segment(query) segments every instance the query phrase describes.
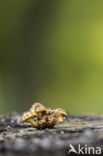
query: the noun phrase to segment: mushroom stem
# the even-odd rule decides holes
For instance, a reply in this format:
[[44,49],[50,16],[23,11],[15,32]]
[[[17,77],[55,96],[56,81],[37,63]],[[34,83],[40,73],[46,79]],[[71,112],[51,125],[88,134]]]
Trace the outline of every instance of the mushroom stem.
[[37,127],[37,123],[33,120],[35,119],[29,119],[28,122],[32,124],[31,125],[35,128]]

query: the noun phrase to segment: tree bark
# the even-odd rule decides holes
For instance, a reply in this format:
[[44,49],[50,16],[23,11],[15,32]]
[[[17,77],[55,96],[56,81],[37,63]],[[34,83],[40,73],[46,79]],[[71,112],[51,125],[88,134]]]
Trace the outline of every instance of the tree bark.
[[[80,146],[84,147],[83,151],[85,151],[85,147],[92,147],[96,149],[97,147],[101,147],[101,150],[103,150],[103,116],[101,115],[70,115],[66,118],[64,122],[60,124],[58,124],[54,127],[50,129],[38,130],[34,128],[33,128],[27,123],[21,124],[20,121],[21,116],[17,113],[13,113],[13,114],[6,116],[4,116],[0,117],[0,156],[13,156],[17,155],[21,156],[28,155],[32,156],[37,155],[35,156],[44,155],[48,156],[52,155],[55,156],[68,155],[68,154],[69,149],[70,151],[70,144],[74,146],[77,151],[78,145],[79,144],[81,145]],[[71,153],[69,155],[73,155],[75,154]]]

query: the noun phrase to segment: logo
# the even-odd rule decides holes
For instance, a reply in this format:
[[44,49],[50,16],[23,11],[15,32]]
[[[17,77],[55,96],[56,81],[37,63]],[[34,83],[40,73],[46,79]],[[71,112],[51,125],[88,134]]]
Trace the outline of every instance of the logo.
[[79,154],[91,154],[89,155],[94,154],[100,155],[101,153],[101,147],[91,147],[87,145],[87,144],[83,146],[79,144],[78,145],[76,149],[75,148],[71,143],[69,146],[69,149],[68,154],[72,153]]

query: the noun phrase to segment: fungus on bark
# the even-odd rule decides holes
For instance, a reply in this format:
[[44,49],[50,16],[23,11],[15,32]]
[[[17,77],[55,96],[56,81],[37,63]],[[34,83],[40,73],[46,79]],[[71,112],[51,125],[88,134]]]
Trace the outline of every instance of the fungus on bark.
[[[67,113],[61,108],[54,109],[48,108],[47,108],[41,104],[39,103],[35,103],[35,105],[34,103],[28,112],[24,112],[22,116],[21,121],[22,123],[27,122],[28,122],[35,128],[42,129],[47,128],[51,128],[56,125],[56,124],[64,121],[65,116],[67,116]],[[36,117],[37,121],[35,119]]]

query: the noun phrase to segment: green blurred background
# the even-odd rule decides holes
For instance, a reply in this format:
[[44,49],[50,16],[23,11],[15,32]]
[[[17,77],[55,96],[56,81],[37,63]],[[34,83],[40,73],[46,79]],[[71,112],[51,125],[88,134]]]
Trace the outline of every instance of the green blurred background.
[[12,111],[16,111],[21,112],[26,110],[35,102],[41,102],[46,106],[54,108],[57,107],[62,107],[71,114],[94,113],[103,113],[103,1],[101,0],[63,0],[9,0],[9,1],[0,1],[0,36],[0,114],[10,113]]

